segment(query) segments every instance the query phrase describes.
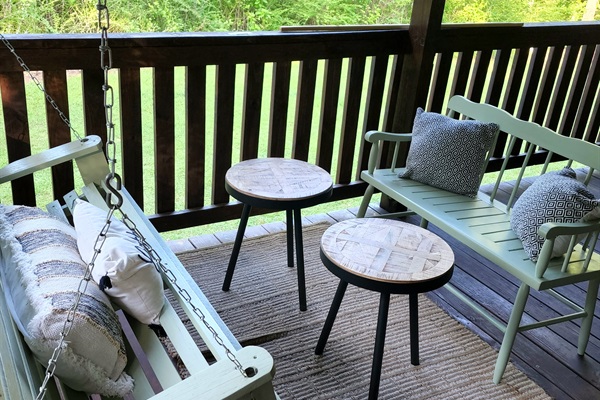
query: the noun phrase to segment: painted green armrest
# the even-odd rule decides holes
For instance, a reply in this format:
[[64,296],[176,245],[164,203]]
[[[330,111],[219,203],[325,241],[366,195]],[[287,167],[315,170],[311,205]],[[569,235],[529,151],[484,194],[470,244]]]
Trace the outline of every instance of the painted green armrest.
[[377,141],[404,142],[412,140],[412,133],[393,133],[378,131],[370,131],[365,134],[365,139],[369,142],[374,143]]
[[397,156],[399,149],[399,144],[403,142],[408,142],[412,140],[412,134],[408,133],[393,133],[377,131],[370,131],[365,134],[365,140],[373,144],[372,145],[369,156],[368,167],[368,171],[371,175],[375,171],[378,161],[380,150],[381,142],[391,142],[396,143],[392,165],[394,167],[396,166]]
[[538,230],[539,235],[547,239],[554,239],[560,235],[576,235],[598,231],[600,231],[600,221],[588,222],[566,223],[556,223],[552,222],[543,224]]

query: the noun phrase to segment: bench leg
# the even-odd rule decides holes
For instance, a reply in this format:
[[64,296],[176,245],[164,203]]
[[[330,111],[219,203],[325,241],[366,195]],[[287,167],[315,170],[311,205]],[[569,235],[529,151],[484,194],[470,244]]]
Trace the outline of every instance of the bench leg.
[[495,367],[493,380],[497,385],[500,381],[506,368],[521,320],[530,291],[530,287],[525,284],[521,284],[517,294],[515,300],[509,321],[506,329]]
[[582,356],[585,352],[590,335],[593,320],[594,320],[595,307],[597,299],[600,281],[596,280],[597,281],[589,281],[584,309],[587,314],[587,316],[583,319],[581,324],[578,342],[578,354]]
[[366,190],[363,196],[357,215],[358,218],[363,218],[365,215],[371,199],[374,193],[374,189],[375,189],[373,185],[369,185]]

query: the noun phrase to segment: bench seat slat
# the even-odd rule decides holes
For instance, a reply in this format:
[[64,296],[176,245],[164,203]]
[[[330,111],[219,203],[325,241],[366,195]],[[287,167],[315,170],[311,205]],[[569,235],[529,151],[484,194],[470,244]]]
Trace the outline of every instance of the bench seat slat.
[[[145,356],[148,360],[162,387],[169,387],[177,383],[181,380],[177,370],[173,364],[163,345],[152,330],[146,325],[140,323],[132,318],[127,317],[128,321],[139,343],[143,350]],[[131,366],[128,366],[128,371],[132,370]]]
[[519,245],[521,249],[522,247],[520,240],[510,228],[509,230],[499,231],[494,230],[494,231],[491,230],[480,232],[481,235],[495,242],[501,242],[516,241]]
[[188,332],[186,327],[182,322],[174,309],[165,298],[165,306],[161,314],[160,319],[164,328],[182,360],[190,374],[194,374],[209,366],[200,349]]
[[475,229],[475,232],[480,227],[492,224],[510,224],[504,215],[494,215],[492,216],[482,216],[476,219],[470,220],[464,220],[465,225],[470,228]]
[[491,222],[483,223],[475,225],[470,225],[470,229],[483,235],[485,235],[497,232],[501,232],[512,231],[510,227],[510,223],[507,221],[497,221]]

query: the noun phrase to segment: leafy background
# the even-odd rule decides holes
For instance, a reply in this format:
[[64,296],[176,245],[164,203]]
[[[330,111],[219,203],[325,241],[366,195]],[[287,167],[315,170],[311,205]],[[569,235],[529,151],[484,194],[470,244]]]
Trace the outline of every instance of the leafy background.
[[[281,26],[310,25],[391,24],[404,24],[409,23],[413,1],[408,0],[185,0],[109,0],[111,32],[164,32],[219,31],[261,31],[278,30]],[[529,22],[595,20],[600,19],[600,0],[446,0],[444,22],[454,23],[473,22]],[[5,33],[58,33],[97,32],[96,0],[0,0],[0,30]]]

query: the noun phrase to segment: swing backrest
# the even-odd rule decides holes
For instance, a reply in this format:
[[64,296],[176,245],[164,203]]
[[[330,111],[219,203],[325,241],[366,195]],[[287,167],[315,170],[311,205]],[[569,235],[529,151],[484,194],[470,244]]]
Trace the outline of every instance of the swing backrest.
[[[128,363],[125,371],[135,379],[134,399],[179,399],[276,398],[272,385],[274,370],[273,359],[263,348],[252,346],[242,348],[210,304],[208,300],[126,190],[122,187],[123,204],[121,209],[132,221],[169,270],[169,276],[162,276],[175,301],[173,305],[167,301],[160,319],[170,342],[190,376],[185,379],[180,378],[181,367],[175,365],[163,342],[147,327],[119,312],[127,347]],[[101,183],[109,172],[100,137],[88,136],[82,141],[71,142],[14,162],[0,170],[0,184],[70,160],[75,160],[84,183],[83,195],[90,203],[108,210]],[[0,298],[0,364],[2,371],[0,378],[0,393],[7,399],[24,399],[35,398],[46,368],[34,360],[11,318],[2,294]],[[64,398],[71,399],[88,398],[87,394],[74,391],[58,382],[50,386],[46,399]],[[225,348],[230,349],[243,366],[253,372],[248,377],[243,376],[232,363]],[[179,309],[190,321],[202,343],[197,344],[175,308]],[[52,213],[61,214],[65,208],[56,201],[47,209]],[[72,199],[81,196],[73,192],[66,194],[65,204],[72,204]],[[11,268],[2,264],[1,268]]]

